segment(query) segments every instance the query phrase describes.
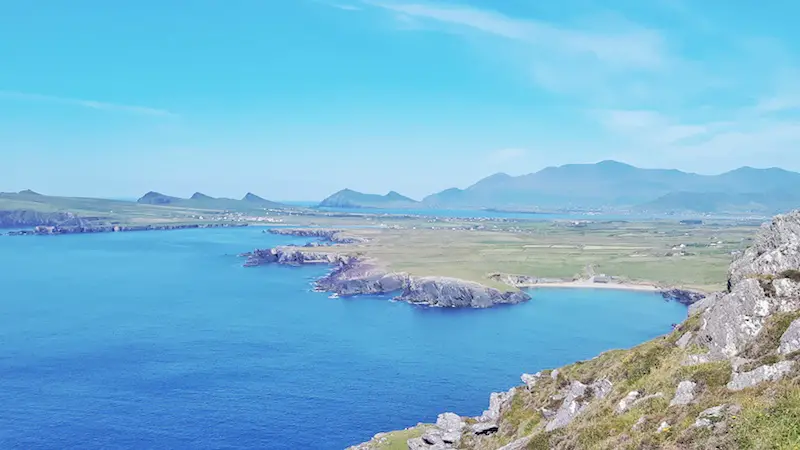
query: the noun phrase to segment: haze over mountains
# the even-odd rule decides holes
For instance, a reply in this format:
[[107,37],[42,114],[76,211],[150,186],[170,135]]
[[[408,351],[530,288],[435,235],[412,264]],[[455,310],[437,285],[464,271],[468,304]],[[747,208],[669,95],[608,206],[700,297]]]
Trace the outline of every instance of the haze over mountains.
[[199,192],[194,193],[189,199],[182,198],[165,195],[157,192],[151,191],[146,194],[137,200],[137,203],[142,204],[169,206],[177,206],[207,209],[226,209],[233,210],[259,208],[276,209],[282,209],[287,207],[287,205],[264,199],[252,193],[247,193],[241,200],[226,198],[215,198]]
[[453,188],[427,196],[420,202],[393,192],[384,196],[365,194],[346,189],[324,200],[320,205],[327,206],[377,208],[435,208],[439,209],[500,208],[549,209],[579,208],[592,209],[629,209],[645,211],[742,212],[772,213],[800,207],[800,174],[777,168],[763,169],[744,167],[718,175],[702,175],[671,169],[644,169],[614,161],[604,161],[594,164],[571,164],[558,167],[548,167],[538,172],[516,177],[501,173],[492,175],[465,189]]

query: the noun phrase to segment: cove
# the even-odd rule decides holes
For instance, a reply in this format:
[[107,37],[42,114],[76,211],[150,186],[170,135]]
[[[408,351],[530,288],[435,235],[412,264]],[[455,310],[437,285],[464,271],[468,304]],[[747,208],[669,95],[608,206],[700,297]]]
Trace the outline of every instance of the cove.
[[311,291],[311,282],[329,269],[322,267],[295,268],[271,266],[244,269],[237,253],[306,240],[262,233],[259,228],[242,228],[41,237],[0,237],[0,346],[0,405],[0,448],[56,449],[67,448],[199,448],[340,449],[369,439],[376,432],[410,426],[448,410],[464,415],[477,415],[485,408],[489,394],[519,385],[519,375],[592,357],[607,349],[629,347],[670,331],[670,325],[685,318],[686,308],[649,293],[602,290],[545,289],[532,291],[533,300],[525,304],[481,310],[446,310],[414,306],[381,297],[332,299],[326,294]]

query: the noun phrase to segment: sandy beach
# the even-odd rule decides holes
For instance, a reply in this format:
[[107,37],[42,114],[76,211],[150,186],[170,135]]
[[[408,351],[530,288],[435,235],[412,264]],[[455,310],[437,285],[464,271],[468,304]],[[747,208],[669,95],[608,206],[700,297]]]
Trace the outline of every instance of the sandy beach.
[[604,283],[600,283],[589,280],[575,280],[577,281],[548,282],[518,285],[519,288],[575,288],[627,290],[643,291],[648,292],[658,292],[664,289],[654,285],[647,284],[625,283],[614,282]]

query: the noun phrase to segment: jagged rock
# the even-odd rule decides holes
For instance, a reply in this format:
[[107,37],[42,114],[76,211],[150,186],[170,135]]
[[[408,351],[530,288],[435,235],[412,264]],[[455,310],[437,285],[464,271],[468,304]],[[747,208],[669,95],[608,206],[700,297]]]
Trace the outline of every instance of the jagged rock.
[[528,389],[533,390],[539,380],[542,376],[542,372],[538,372],[532,375],[525,373],[521,375],[522,382],[526,385]]
[[532,436],[528,436],[512,442],[498,449],[499,450],[525,450],[532,439]]
[[691,341],[694,335],[692,332],[688,332],[684,334],[677,340],[676,344],[678,347],[683,349],[687,347]]
[[677,301],[679,303],[689,306],[703,300],[707,295],[697,292],[679,289],[669,289],[661,292],[662,297],[667,300]]
[[639,431],[644,425],[647,421],[646,417],[642,416],[636,421],[632,427],[632,431]]
[[782,361],[772,365],[765,365],[748,372],[740,373],[734,373],[731,380],[726,387],[730,390],[737,391],[751,387],[766,381],[777,381],[781,379],[793,369],[795,361]]
[[588,386],[578,381],[573,381],[568,388],[561,406],[556,412],[555,416],[546,426],[546,431],[549,432],[566,426],[570,424],[578,414],[582,411],[584,404],[580,401],[585,393]]
[[800,308],[800,284],[781,275],[787,270],[800,268],[800,211],[775,217],[771,223],[764,226],[751,246],[731,264],[729,275],[729,293],[715,300],[703,313],[703,324],[694,341],[709,348],[711,358],[728,358],[738,355],[760,332],[767,317],[776,312],[794,311]]
[[442,437],[442,431],[437,429],[433,429],[435,430],[430,430],[424,433],[421,437],[423,442],[429,445],[443,445],[444,441]]
[[719,292],[715,292],[707,296],[703,299],[689,306],[689,316],[695,315],[700,313],[712,306],[721,298],[725,295]]
[[640,396],[640,392],[636,391],[633,391],[629,393],[617,404],[616,411],[619,414],[626,412]]
[[613,389],[613,385],[610,381],[606,379],[602,379],[594,382],[590,385],[594,398],[601,399],[605,398]]
[[453,431],[461,431],[465,426],[465,421],[461,417],[456,414],[449,412],[438,415],[436,423],[436,427],[446,432]]
[[690,404],[694,399],[695,393],[696,383],[691,381],[681,381],[678,386],[675,395],[670,404],[670,406],[681,406]]
[[442,439],[445,444],[456,445],[458,444],[461,438],[461,432],[454,431],[450,431],[442,434]]
[[780,340],[779,352],[784,355],[792,353],[800,350],[800,318],[791,323],[786,332],[782,336]]
[[721,405],[719,406],[713,407],[705,410],[699,414],[694,424],[694,427],[703,428],[709,428],[715,423],[721,420],[728,405]]
[[800,283],[787,278],[781,278],[772,281],[772,285],[774,289],[774,296],[782,303],[778,306],[780,311],[792,311],[798,309],[797,301],[800,299]]
[[323,241],[340,244],[346,244],[361,243],[365,242],[365,239],[351,236],[343,236],[343,231],[336,229],[304,228],[271,228],[267,231],[272,234],[290,236],[317,238]]
[[800,212],[793,212],[789,214],[776,216],[770,224],[765,224],[751,247],[746,250],[741,257],[737,259],[731,264],[729,280],[731,285],[735,285],[754,275],[777,275],[786,270],[800,268]]
[[491,393],[490,398],[489,409],[483,412],[481,416],[476,419],[480,422],[496,422],[500,416],[501,410],[511,403],[516,393],[516,388],[513,388],[507,392],[499,393]]
[[714,358],[727,357],[733,357],[743,350],[760,332],[767,317],[774,311],[773,306],[756,279],[747,279],[735,285],[732,292],[716,302],[703,313],[703,324],[698,335],[698,342],[707,347]]
[[670,427],[669,423],[668,423],[665,421],[663,421],[659,426],[657,430],[657,433],[663,433],[669,431]]
[[497,432],[499,428],[497,423],[493,422],[479,422],[479,423],[472,425],[472,430],[474,434],[479,435],[487,435],[492,434]]
[[427,277],[415,278],[411,277],[409,284],[405,285],[402,293],[397,299],[407,302],[442,307],[463,307],[484,308],[499,304],[515,304],[530,300],[530,295],[520,291],[512,292],[503,292],[477,283],[446,277]]
[[559,369],[553,369],[550,375],[552,380],[557,380],[558,376],[560,372]]

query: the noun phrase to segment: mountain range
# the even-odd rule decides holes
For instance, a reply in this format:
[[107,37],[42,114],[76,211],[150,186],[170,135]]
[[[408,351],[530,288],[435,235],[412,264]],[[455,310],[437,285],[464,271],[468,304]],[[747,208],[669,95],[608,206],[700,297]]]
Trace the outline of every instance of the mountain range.
[[199,192],[194,193],[189,199],[182,198],[165,195],[157,192],[150,191],[136,201],[140,204],[188,207],[202,209],[221,209],[226,210],[261,209],[280,209],[287,208],[287,206],[279,203],[264,199],[252,193],[247,193],[241,200],[226,198],[215,198]]
[[419,202],[393,192],[385,196],[365,194],[347,189],[336,193],[322,202],[320,206],[379,208],[430,208],[434,209],[473,208],[564,209],[622,209],[658,212],[682,211],[705,212],[747,212],[772,213],[800,207],[800,174],[778,168],[760,169],[744,167],[718,175],[703,175],[671,169],[644,169],[616,161],[603,161],[595,164],[572,164],[547,168],[531,174],[516,176],[500,173],[485,178],[465,189],[452,188],[428,196]]

